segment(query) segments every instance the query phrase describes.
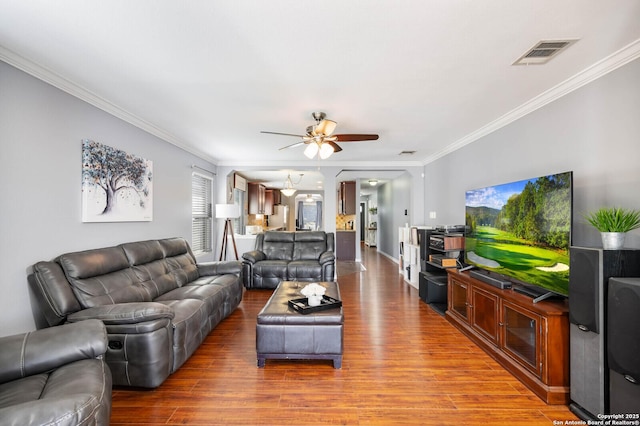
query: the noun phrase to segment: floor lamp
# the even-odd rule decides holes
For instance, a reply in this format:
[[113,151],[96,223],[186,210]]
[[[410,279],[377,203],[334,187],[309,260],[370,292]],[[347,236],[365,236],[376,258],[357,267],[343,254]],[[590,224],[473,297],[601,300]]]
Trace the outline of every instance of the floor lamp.
[[216,218],[225,220],[221,251],[219,261],[226,260],[226,254],[229,234],[232,241],[236,260],[239,260],[238,256],[236,243],[235,241],[233,227],[231,219],[238,218],[240,215],[240,210],[238,205],[234,204],[216,204]]

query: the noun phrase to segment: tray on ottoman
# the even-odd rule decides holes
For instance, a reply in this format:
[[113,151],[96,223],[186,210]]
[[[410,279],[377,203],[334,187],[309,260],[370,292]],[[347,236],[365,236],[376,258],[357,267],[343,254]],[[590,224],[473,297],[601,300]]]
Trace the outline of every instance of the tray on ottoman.
[[302,314],[307,314],[324,310],[338,308],[342,306],[342,302],[339,300],[323,294],[323,299],[321,300],[321,304],[317,306],[310,306],[308,303],[308,298],[301,298],[289,300],[288,305],[292,308],[298,312]]

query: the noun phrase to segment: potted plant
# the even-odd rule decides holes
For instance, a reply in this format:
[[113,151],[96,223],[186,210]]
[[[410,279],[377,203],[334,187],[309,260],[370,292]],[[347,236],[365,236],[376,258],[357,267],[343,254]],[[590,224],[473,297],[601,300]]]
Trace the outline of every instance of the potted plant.
[[374,215],[377,214],[377,207],[373,207],[369,208],[369,210],[370,214]]
[[625,234],[630,231],[640,228],[640,211],[614,207],[612,208],[601,208],[585,216],[586,220],[594,227],[601,232],[603,244],[603,248],[607,250],[614,250],[621,249],[624,245]]

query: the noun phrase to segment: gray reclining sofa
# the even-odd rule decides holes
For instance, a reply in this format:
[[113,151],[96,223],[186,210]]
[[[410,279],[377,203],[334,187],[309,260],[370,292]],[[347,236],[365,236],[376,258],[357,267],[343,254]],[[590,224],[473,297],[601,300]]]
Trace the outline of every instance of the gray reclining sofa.
[[60,426],[83,425],[88,426],[109,425],[110,421],[112,398],[112,379],[110,371],[103,358],[107,345],[106,327],[99,320],[89,320],[0,338],[0,424],[20,426],[31,425],[56,425]]
[[40,328],[89,319],[100,319],[106,326],[108,337],[107,362],[111,370],[114,385],[154,388],[158,386],[190,357],[214,327],[238,306],[242,298],[241,262],[237,261],[210,262],[198,264],[187,242],[180,238],[125,243],[117,246],[59,255],[55,260],[39,262],[33,265],[28,275],[36,326]]
[[282,281],[302,281],[306,282],[323,281],[333,281],[335,271],[334,234],[321,231],[286,232],[280,231],[267,231],[256,236],[255,249],[242,255],[243,279],[245,288],[264,288],[273,289]]

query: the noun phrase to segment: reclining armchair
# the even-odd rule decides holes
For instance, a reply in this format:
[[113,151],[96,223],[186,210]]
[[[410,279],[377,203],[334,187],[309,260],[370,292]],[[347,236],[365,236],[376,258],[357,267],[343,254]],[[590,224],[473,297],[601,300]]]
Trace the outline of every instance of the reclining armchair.
[[0,424],[5,425],[84,425],[89,426],[108,425],[110,421],[112,382],[110,370],[102,357],[107,348],[107,335],[105,327],[100,320],[89,320],[0,338]]
[[268,231],[256,236],[255,249],[242,255],[243,270],[243,283],[246,288],[276,288],[281,281],[302,281],[306,282],[319,281],[333,281],[335,272],[334,234],[321,231],[299,232]]

